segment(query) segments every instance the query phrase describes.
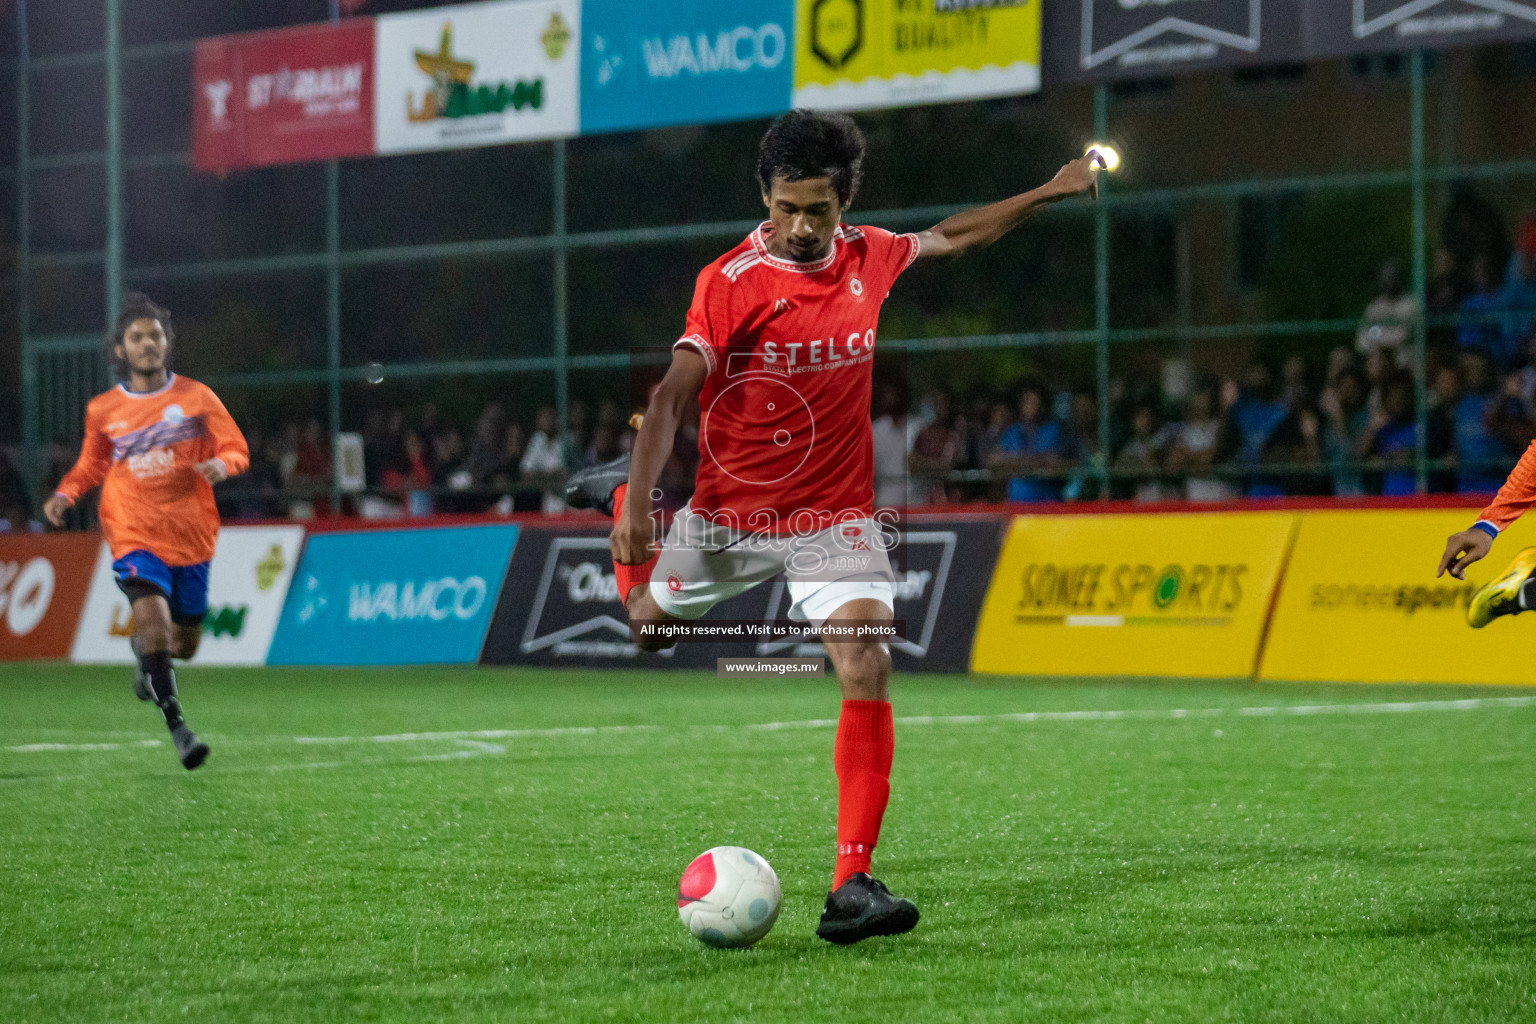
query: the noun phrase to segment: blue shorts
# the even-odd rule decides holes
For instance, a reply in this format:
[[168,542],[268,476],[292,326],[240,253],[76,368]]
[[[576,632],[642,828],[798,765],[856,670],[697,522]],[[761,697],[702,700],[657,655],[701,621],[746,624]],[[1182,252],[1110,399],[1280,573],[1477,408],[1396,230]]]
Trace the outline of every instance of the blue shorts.
[[188,566],[169,567],[157,556],[145,550],[135,550],[114,561],[112,567],[119,587],[131,601],[157,591],[168,600],[173,622],[183,625],[196,625],[202,622],[208,607],[207,587],[210,562],[206,561]]

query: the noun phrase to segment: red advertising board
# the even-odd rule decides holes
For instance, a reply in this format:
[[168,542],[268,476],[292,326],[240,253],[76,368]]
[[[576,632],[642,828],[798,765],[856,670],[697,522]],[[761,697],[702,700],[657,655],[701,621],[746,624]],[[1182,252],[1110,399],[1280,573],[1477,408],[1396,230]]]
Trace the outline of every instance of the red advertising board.
[[0,661],[68,657],[101,542],[97,534],[0,534]]
[[374,20],[357,18],[332,25],[318,25],[201,40],[197,45],[194,76],[194,164],[199,171],[227,171],[246,167],[366,155],[374,153]]

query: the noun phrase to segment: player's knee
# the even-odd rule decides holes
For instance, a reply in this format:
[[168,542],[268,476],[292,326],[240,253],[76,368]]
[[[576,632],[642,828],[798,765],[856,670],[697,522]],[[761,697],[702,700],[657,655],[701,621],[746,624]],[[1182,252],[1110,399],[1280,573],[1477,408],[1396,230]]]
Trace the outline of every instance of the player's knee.
[[841,644],[836,661],[839,676],[845,696],[851,699],[887,699],[887,683],[891,667],[891,659],[886,645],[877,641],[859,642]]
[[675,647],[676,641],[672,639],[660,638],[649,636],[644,633],[644,626],[660,624],[661,619],[641,618],[632,616],[630,621],[631,635],[632,639],[641,650],[650,653],[655,653]]
[[200,646],[202,632],[200,627],[178,627],[176,641],[172,649],[173,657],[183,660],[189,660],[195,656]]
[[135,615],[134,632],[140,650],[146,653],[171,649],[174,643],[169,623],[151,615]]
[[654,653],[675,647],[676,640],[660,639],[643,635],[643,629],[647,626],[654,626],[668,620],[666,616],[656,604],[647,587],[636,587],[631,592],[626,602],[626,608],[629,618],[632,639],[642,651]]

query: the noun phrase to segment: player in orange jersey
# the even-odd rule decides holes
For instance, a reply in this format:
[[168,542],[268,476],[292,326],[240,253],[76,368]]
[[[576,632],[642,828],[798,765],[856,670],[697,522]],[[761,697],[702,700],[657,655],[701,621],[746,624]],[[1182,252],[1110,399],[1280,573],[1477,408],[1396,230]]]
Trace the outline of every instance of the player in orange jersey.
[[205,385],[168,371],[167,358],[173,336],[169,313],[143,294],[126,295],[111,341],[111,352],[124,381],[88,404],[80,459],[43,507],[51,524],[61,526],[64,513],[94,486],[102,485],[99,515],[102,533],[111,550],[117,582],[132,606],[132,644],[138,660],[134,689],[140,699],[155,702],[163,714],[182,764],[190,771],[204,762],[210,749],[184,724],[171,658],[191,659],[199,645],[207,602],[207,580],[220,524],[211,486],[246,470],[249,460],[246,441],[219,399]]
[[[1463,579],[1466,568],[1487,555],[1499,534],[1536,503],[1536,442],[1533,442],[1511,472],[1492,503],[1484,509],[1473,526],[1449,537],[1436,576],[1449,572],[1455,579]],[[1470,625],[1480,629],[1497,617],[1527,611],[1536,607],[1536,547],[1527,547],[1519,552],[1513,561],[1499,577],[1478,590],[1468,605],[1467,616]]]

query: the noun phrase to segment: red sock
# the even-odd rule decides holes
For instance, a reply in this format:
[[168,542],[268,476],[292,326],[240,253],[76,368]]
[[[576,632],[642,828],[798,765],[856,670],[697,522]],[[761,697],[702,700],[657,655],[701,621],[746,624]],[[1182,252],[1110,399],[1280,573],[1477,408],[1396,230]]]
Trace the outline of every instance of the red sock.
[[884,701],[843,700],[834,749],[834,766],[839,786],[837,851],[832,888],[836,889],[853,873],[869,871],[872,850],[876,844],[889,795],[889,776],[893,759],[894,731],[891,703]]
[[[614,562],[615,574],[620,601],[627,606],[627,599],[631,591],[635,586],[649,583],[651,572],[659,558],[659,554],[639,565],[624,565]],[[622,512],[623,504],[627,489],[627,483],[618,485],[614,492],[614,517],[616,522]]]

